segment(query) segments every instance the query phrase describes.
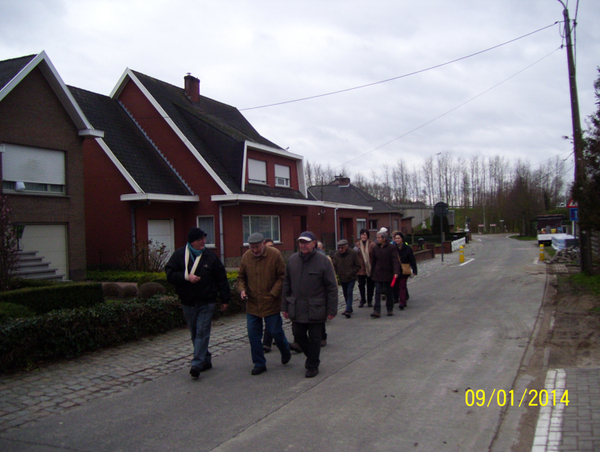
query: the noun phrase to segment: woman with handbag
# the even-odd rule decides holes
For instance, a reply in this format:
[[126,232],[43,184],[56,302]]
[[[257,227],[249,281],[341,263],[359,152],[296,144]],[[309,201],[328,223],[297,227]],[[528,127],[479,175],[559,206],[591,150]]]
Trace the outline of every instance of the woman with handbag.
[[401,266],[401,272],[393,286],[394,302],[399,302],[399,309],[402,310],[406,307],[408,298],[407,282],[409,277],[413,275],[417,276],[417,266],[414,254],[412,248],[405,243],[404,234],[396,230],[393,234],[393,238],[396,245],[397,257]]

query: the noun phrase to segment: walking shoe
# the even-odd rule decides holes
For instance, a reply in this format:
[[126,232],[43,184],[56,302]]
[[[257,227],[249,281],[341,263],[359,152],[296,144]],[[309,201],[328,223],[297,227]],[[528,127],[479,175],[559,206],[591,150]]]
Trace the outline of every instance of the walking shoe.
[[367,306],[369,307],[373,307],[373,306],[372,302],[369,302]]
[[309,368],[311,369],[307,369],[306,374],[305,373],[306,378],[311,378],[315,377],[318,373],[318,368]]
[[363,301],[361,301],[358,306],[360,308],[364,307],[366,303]]
[[369,315],[373,318],[380,318],[380,313],[375,311],[374,311]]
[[262,374],[262,373],[267,371],[267,368],[265,367],[254,367],[251,372],[251,375],[258,375]]
[[405,307],[405,305],[399,305],[399,310],[403,310]]
[[300,346],[295,342],[289,344],[290,346],[290,350],[292,350],[298,353],[302,353],[302,350]]
[[200,370],[200,372],[203,372],[212,369],[212,367],[213,367],[211,362],[204,362]]
[[394,316],[393,311],[388,311],[387,314],[387,316],[393,316],[393,314]]
[[351,313],[346,311],[346,312],[343,313],[343,315],[347,318],[351,318]]
[[324,339],[322,341],[321,339],[320,347],[325,347],[327,345],[327,341],[328,340]]
[[284,365],[288,363],[290,361],[291,357],[291,354],[288,350],[288,353],[284,355],[282,355],[281,361]]
[[200,368],[196,366],[192,366],[190,370],[190,374],[192,378],[196,379],[199,378],[201,370]]
[[263,345],[263,350],[265,353],[269,353],[271,351],[271,347],[267,345]]

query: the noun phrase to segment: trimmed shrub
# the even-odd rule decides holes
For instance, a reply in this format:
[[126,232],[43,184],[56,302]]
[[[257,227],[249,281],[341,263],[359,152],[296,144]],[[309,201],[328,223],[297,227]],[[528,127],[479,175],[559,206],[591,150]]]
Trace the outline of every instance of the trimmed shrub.
[[123,294],[122,288],[116,283],[106,283],[102,285],[104,297],[111,298],[121,298]]
[[6,302],[18,304],[28,307],[37,314],[43,314],[55,310],[67,308],[86,307],[93,306],[104,301],[101,283],[63,283],[46,287],[39,287],[27,288],[6,292],[0,293],[0,302]]
[[12,318],[22,318],[31,317],[36,314],[31,310],[25,306],[19,304],[4,302],[0,302],[0,323],[4,322]]
[[132,285],[125,285],[122,289],[122,294],[123,298],[128,299],[137,297],[138,293],[138,290],[136,286]]
[[153,296],[166,293],[165,287],[159,283],[155,282],[148,282],[141,285],[138,290],[138,297],[142,299],[146,300],[153,297]]
[[174,328],[184,326],[185,322],[179,300],[175,297],[162,297],[145,301],[133,300],[107,304],[99,304],[90,308],[65,309],[26,319],[10,320],[0,326],[0,374],[34,366],[43,361],[75,357],[85,352],[113,346],[152,334],[164,333]]

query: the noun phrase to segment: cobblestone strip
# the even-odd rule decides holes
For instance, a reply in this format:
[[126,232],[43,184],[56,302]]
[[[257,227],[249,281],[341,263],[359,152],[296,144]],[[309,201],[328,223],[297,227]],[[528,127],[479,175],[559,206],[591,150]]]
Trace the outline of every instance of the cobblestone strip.
[[[177,329],[161,335],[142,339],[134,342],[84,355],[78,358],[48,364],[35,371],[0,377],[0,432],[5,431],[105,396],[125,391],[144,383],[189,367],[192,346],[187,329]],[[214,358],[243,347],[248,344],[245,315],[217,319],[213,324],[210,349]],[[444,264],[439,256],[432,260],[419,263],[419,277],[409,280],[410,285],[440,270],[444,266],[458,264],[459,253],[444,255]],[[473,255],[483,246],[475,239],[465,249],[465,257]],[[344,296],[339,290],[339,314],[345,310]],[[284,320],[284,330],[291,330],[291,323]],[[355,298],[359,292],[355,287]]]
[[559,447],[553,450],[566,451],[600,451],[600,368],[574,368],[566,370],[566,387],[569,391],[569,405],[565,408],[563,416],[562,435]]

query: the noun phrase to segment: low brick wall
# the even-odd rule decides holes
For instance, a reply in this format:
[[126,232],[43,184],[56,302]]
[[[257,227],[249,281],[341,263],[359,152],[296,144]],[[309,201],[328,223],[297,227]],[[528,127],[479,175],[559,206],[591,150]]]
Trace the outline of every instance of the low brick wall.
[[414,254],[416,262],[419,262],[435,258],[434,250],[432,249],[426,249],[422,250],[414,251]]

